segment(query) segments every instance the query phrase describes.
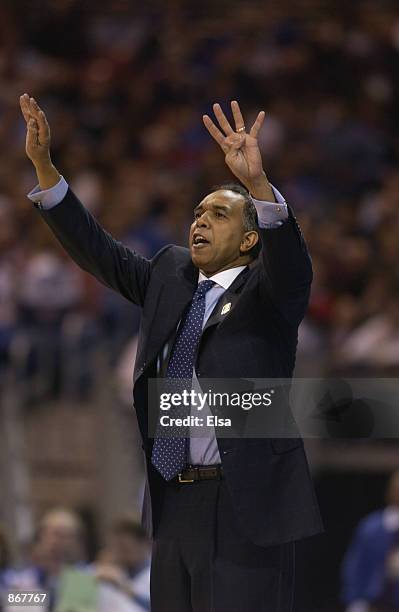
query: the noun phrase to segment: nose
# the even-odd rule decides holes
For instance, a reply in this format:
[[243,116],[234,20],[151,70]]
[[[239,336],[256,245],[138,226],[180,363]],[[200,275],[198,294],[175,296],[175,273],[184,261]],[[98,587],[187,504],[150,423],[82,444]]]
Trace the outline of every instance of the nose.
[[206,210],[201,214],[201,216],[197,218],[196,223],[196,224],[198,228],[203,227],[209,227],[209,218]]

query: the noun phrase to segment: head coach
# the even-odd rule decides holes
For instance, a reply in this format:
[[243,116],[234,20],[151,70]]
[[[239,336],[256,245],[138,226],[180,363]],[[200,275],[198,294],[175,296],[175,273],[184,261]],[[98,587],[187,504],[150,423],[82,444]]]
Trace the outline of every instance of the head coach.
[[167,438],[148,435],[148,379],[163,375],[173,379],[230,378],[291,378],[294,369],[298,327],[306,310],[312,278],[311,262],[296,219],[280,193],[268,181],[263,168],[257,137],[265,117],[262,111],[247,132],[238,103],[232,102],[234,129],[217,103],[213,108],[219,127],[206,114],[202,121],[225,155],[225,162],[240,183],[218,187],[195,205],[188,249],[169,244],[149,261],[111,237],[81,204],[50,161],[50,130],[45,116],[34,99],[25,94],[19,99],[27,127],[26,153],[36,168],[39,184],[29,195],[38,211],[68,253],[78,265],[143,309],[134,377],[134,401],[145,454],[148,486],[144,502],[144,518],[152,528],[153,542],[151,589],[152,612],[290,612],[293,607],[294,575],[294,547],[297,540],[321,532],[322,526],[301,438],[225,439],[214,434],[207,437]]

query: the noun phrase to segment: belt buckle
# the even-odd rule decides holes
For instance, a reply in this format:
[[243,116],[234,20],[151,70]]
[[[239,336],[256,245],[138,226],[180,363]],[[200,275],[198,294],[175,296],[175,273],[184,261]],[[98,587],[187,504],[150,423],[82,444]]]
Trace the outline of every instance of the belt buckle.
[[178,475],[178,479],[179,483],[193,483],[194,481],[194,479],[185,479],[182,477],[182,473],[179,473]]

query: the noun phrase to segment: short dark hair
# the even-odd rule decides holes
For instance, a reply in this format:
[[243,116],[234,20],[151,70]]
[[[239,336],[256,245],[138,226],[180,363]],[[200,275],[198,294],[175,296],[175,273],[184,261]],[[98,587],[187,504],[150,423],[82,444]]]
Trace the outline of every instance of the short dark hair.
[[111,533],[115,535],[127,535],[138,540],[146,540],[147,538],[146,532],[140,523],[133,517],[127,516],[123,516],[118,518],[112,523],[111,528]]
[[[245,231],[255,231],[259,234],[258,218],[256,209],[250,194],[244,186],[238,183],[227,183],[212,187],[211,192],[214,192],[220,190],[229,190],[239,194],[244,198],[243,217],[244,227]],[[256,259],[261,251],[261,242],[259,237],[257,244],[248,252],[252,259]]]

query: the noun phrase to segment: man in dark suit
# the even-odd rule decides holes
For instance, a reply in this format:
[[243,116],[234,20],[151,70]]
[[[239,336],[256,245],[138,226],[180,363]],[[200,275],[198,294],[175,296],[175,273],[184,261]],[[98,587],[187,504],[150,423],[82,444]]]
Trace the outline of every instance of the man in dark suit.
[[179,437],[163,438],[157,429],[152,437],[148,433],[148,379],[163,375],[174,380],[190,378],[194,387],[203,379],[290,378],[294,368],[298,329],[307,305],[312,275],[311,263],[299,226],[281,194],[270,185],[264,173],[257,138],[265,115],[262,111],[247,134],[238,102],[231,102],[236,129],[232,128],[219,105],[213,105],[219,128],[206,114],[203,118],[205,126],[224,152],[226,163],[242,185],[229,185],[212,191],[195,208],[188,249],[170,245],[148,260],[114,240],[83,207],[50,161],[50,131],[45,117],[34,99],[25,94],[19,101],[28,126],[26,150],[37,171],[39,186],[29,194],[49,227],[76,263],[143,309],[134,377],[134,401],[145,453],[148,485],[143,512],[154,533],[151,587],[153,612],[233,612],[288,612],[292,610],[294,575],[294,541],[320,532],[322,528],[302,441],[298,438],[224,438],[212,429],[207,437],[195,437],[190,430]]

